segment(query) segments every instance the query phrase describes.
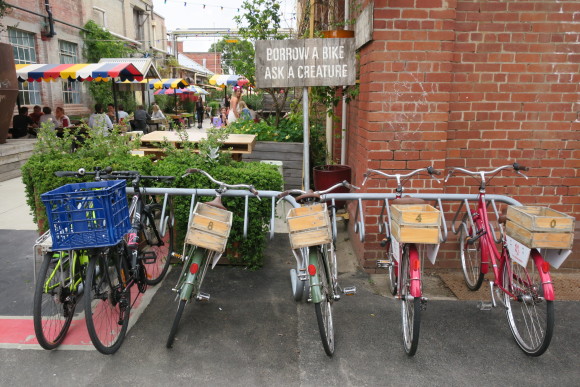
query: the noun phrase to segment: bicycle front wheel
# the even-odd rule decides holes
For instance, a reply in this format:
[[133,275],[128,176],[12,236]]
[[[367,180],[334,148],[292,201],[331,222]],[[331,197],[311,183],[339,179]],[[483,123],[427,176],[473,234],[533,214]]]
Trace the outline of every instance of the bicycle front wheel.
[[70,275],[70,258],[67,252],[45,254],[37,280],[34,297],[33,312],[33,318],[35,334],[38,342],[44,349],[51,350],[59,346],[64,339],[72,321],[77,301],[77,295],[71,291],[69,275]]
[[326,259],[324,255],[324,251],[318,247],[310,247],[310,254],[317,254],[317,271],[319,279],[319,283],[321,294],[321,302],[315,304],[315,310],[320,334],[324,349],[328,356],[333,356],[335,344],[334,337],[334,332],[332,312],[333,301],[332,288],[330,281],[331,276],[325,263]]
[[[154,204],[149,206],[149,210],[154,223],[148,216],[144,216],[144,225],[145,241],[146,244],[143,251],[148,252],[153,252],[156,257],[155,263],[144,263],[147,273],[145,282],[149,285],[156,285],[163,279],[167,272],[170,264],[170,260],[173,252],[174,235],[170,212],[167,207],[164,219],[162,219],[162,204]],[[161,227],[165,225],[164,233],[161,236]],[[159,239],[155,231],[156,229],[159,234]]]
[[[418,345],[420,328],[421,314],[421,299],[418,297],[413,297],[410,292],[411,286],[411,277],[410,258],[411,248],[409,245],[405,245],[401,259],[401,276],[399,279],[401,282],[401,306],[402,324],[403,342],[405,350],[408,356],[412,356],[416,353]],[[413,251],[416,255],[416,250]]]
[[130,288],[126,288],[126,282],[130,276],[122,248],[115,246],[92,256],[87,271],[85,305],[85,314],[88,332],[93,344],[98,351],[104,354],[111,354],[116,352],[121,345],[128,327],[130,311]]
[[554,308],[553,301],[544,300],[544,286],[539,274],[540,268],[536,267],[534,261],[530,256],[526,268],[509,259],[504,263],[503,278],[503,284],[516,296],[517,300],[512,299],[508,294],[504,293],[504,301],[506,308],[506,316],[513,335],[517,343],[526,354],[532,356],[540,356],[546,351],[551,341],[554,325]]
[[472,238],[471,232],[467,232],[467,226],[464,222],[461,226],[460,236],[459,234],[460,253],[463,272],[465,282],[469,290],[476,291],[480,288],[483,282],[484,275],[481,271],[481,248],[480,239],[471,242],[471,245],[468,241]]

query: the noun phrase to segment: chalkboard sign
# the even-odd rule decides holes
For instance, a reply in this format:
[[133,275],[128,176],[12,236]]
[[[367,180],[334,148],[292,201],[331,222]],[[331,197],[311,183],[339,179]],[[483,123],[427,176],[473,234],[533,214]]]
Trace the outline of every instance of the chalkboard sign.
[[356,84],[354,38],[333,38],[329,39],[272,40],[256,41],[255,61],[256,67],[256,87],[261,88],[277,88],[319,86],[343,86]]

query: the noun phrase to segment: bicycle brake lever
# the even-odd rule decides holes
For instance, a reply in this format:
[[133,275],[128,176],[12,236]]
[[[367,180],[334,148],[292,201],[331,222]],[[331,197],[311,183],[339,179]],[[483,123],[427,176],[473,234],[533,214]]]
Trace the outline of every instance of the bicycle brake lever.
[[524,177],[525,179],[529,179],[528,176],[527,176],[521,172],[517,170],[516,173]]
[[446,184],[448,180],[453,174],[453,172],[454,171],[450,170],[444,181]]

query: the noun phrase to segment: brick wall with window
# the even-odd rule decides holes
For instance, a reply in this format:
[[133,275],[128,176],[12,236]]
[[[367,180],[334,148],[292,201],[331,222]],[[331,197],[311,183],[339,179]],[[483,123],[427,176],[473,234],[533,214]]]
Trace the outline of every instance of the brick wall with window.
[[[391,170],[414,169],[432,164],[439,169],[457,166],[469,168],[489,168],[517,161],[530,166],[529,181],[507,173],[493,181],[487,192],[510,195],[525,204],[547,206],[580,218],[580,2],[512,0],[501,1],[457,0],[376,0],[374,4],[374,39],[360,51],[360,96],[349,106],[347,163],[353,166],[353,180],[359,184],[367,168]],[[375,272],[375,260],[383,257],[377,225],[380,208],[377,203],[367,203],[366,208],[367,241],[363,244],[353,237],[358,256],[366,270]],[[408,188],[408,192],[476,193],[478,189],[465,178],[455,178],[443,187],[427,179],[415,180]],[[439,255],[437,267],[459,267],[456,242],[452,236]],[[580,267],[580,245],[577,240],[575,252],[567,262],[567,267]],[[369,181],[368,190],[385,191],[384,181]]]

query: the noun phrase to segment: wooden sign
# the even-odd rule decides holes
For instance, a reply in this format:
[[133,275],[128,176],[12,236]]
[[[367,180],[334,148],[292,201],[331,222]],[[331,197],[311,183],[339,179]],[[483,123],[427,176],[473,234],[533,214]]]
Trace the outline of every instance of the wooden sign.
[[256,67],[256,87],[261,88],[279,88],[317,86],[343,86],[356,84],[354,38],[333,38],[329,39],[272,40],[256,41],[255,61]]
[[368,42],[372,40],[373,28],[373,10],[374,12],[373,2],[369,2],[369,3],[357,18],[355,26],[355,46],[357,50],[359,49]]

